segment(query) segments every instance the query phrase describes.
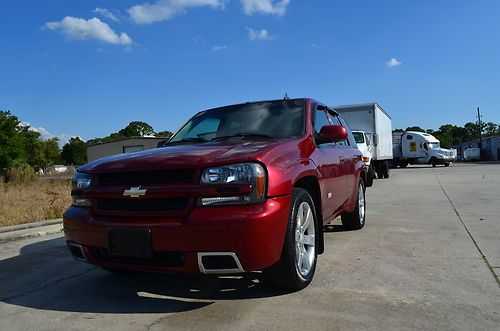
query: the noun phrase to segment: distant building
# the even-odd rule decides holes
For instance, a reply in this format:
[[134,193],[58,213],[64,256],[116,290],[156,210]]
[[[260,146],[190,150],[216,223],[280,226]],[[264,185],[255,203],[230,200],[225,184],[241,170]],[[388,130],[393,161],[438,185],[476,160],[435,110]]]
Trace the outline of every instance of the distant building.
[[148,137],[133,137],[129,138],[126,138],[109,142],[95,144],[87,146],[87,159],[89,163],[100,158],[117,154],[135,152],[149,149],[156,148],[160,141],[166,140],[166,138]]
[[[481,147],[482,152],[483,160],[500,160],[500,136],[493,136],[487,137],[482,139],[482,149]],[[469,148],[479,148],[480,140],[475,140],[473,141],[467,142],[456,145],[454,147],[457,151],[459,158],[464,159],[464,151]]]

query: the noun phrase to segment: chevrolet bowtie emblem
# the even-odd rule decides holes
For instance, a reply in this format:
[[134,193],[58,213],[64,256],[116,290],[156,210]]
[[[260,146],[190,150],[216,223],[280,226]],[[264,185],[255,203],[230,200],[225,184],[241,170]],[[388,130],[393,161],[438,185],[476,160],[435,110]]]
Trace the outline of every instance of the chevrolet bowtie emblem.
[[139,187],[131,187],[131,188],[124,191],[123,196],[127,196],[131,198],[138,198],[145,195],[147,190],[148,189],[142,189]]

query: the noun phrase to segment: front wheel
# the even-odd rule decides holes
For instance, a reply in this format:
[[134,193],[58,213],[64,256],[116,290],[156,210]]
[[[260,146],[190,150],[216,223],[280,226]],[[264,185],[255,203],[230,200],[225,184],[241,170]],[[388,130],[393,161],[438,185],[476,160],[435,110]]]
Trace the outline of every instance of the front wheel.
[[437,159],[436,157],[432,157],[430,161],[430,164],[433,166],[431,167],[436,167],[437,165]]
[[284,245],[280,261],[273,266],[263,271],[264,281],[276,287],[294,290],[299,290],[308,286],[313,278],[315,271],[317,259],[316,241],[317,226],[318,222],[313,200],[309,193],[303,189],[298,188],[293,190],[292,195],[292,200]]
[[363,228],[365,224],[366,218],[366,205],[365,192],[365,188],[364,184],[362,180],[359,181],[358,189],[356,206],[353,212],[349,213],[343,214],[341,218],[343,226],[350,230],[355,230]]
[[449,162],[445,162],[444,165],[445,167],[449,167],[450,165],[450,163]]

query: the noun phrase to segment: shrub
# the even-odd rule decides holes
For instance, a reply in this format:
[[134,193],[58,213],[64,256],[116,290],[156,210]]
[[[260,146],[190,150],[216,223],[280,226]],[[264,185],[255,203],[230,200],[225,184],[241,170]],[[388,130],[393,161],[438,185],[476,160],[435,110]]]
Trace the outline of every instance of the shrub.
[[7,170],[6,177],[7,181],[11,183],[16,184],[28,183],[34,181],[36,178],[36,174],[33,168],[29,166],[25,165],[27,166],[15,167],[10,168]]

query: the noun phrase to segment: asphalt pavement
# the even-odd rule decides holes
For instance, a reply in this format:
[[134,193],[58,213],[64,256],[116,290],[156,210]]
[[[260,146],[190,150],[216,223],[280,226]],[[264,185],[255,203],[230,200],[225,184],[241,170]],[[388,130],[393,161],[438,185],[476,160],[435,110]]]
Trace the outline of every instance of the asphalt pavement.
[[389,180],[377,180],[367,193],[368,206],[367,225],[361,231],[345,231],[338,221],[327,227],[325,254],[321,255],[313,283],[306,289],[293,293],[268,289],[260,283],[260,273],[253,273],[238,277],[211,277],[153,274],[135,274],[115,275],[71,258],[61,234],[50,234],[40,237],[0,243],[0,328],[6,330],[191,330],[344,330],[348,329],[399,330],[425,329],[434,330],[500,330],[500,164],[455,164],[448,168],[414,167],[393,170]]

